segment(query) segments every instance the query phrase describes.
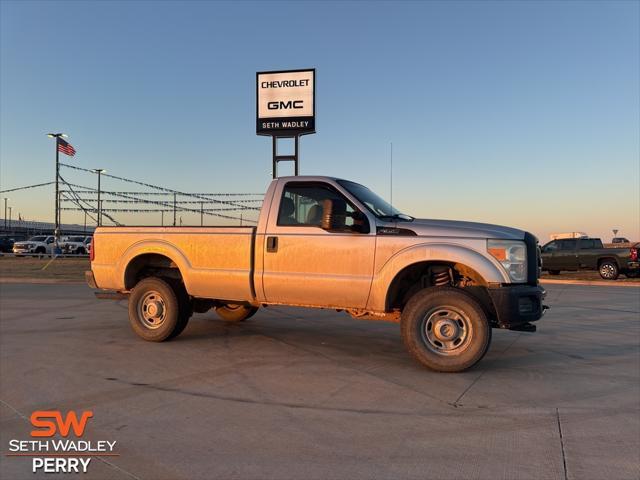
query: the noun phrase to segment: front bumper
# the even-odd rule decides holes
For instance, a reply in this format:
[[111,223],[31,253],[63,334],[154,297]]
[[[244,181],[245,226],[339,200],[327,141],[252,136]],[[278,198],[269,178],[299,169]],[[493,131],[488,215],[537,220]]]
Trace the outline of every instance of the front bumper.
[[548,307],[543,304],[543,300],[547,292],[541,286],[519,285],[513,286],[501,286],[497,288],[489,288],[488,292],[494,307],[497,319],[498,327],[508,329],[516,330],[535,331],[535,326],[529,324],[540,319],[544,315],[545,311]]
[[35,249],[27,247],[21,246],[15,246],[11,248],[13,252],[15,254],[34,253],[33,252]]

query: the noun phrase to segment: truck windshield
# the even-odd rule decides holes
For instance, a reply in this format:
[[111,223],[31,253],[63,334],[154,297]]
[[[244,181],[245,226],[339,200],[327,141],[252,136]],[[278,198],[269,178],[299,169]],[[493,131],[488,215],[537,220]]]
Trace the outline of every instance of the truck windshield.
[[402,213],[393,207],[387,202],[371,190],[364,186],[353,182],[342,180],[338,180],[338,183],[353,195],[375,215],[379,218],[388,219],[396,219],[408,221],[414,220],[411,216]]

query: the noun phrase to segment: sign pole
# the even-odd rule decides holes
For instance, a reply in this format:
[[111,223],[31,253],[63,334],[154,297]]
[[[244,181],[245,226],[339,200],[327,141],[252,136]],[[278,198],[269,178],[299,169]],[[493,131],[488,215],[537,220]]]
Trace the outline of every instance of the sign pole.
[[297,176],[299,175],[299,135],[295,135],[295,144],[294,157],[295,155],[294,164],[294,175]]
[[275,179],[277,178],[277,138],[276,136],[272,136],[272,156],[273,154],[272,161],[272,178]]

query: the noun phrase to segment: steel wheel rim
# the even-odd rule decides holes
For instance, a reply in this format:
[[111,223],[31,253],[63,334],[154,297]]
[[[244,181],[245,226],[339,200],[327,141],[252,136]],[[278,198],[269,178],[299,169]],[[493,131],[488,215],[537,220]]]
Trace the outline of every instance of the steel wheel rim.
[[601,275],[607,278],[611,278],[614,276],[615,272],[613,265],[609,264],[603,264],[600,268]]
[[167,312],[165,301],[159,292],[155,291],[148,291],[140,299],[137,306],[139,320],[146,328],[154,330],[161,327],[166,320]]
[[235,311],[240,309],[243,308],[243,305],[239,304],[227,304],[222,308],[224,308],[231,311]]
[[471,322],[468,316],[462,311],[454,307],[446,306],[432,309],[425,315],[421,323],[420,329],[423,341],[427,348],[436,354],[445,356],[458,354],[469,346],[473,334],[473,330]]

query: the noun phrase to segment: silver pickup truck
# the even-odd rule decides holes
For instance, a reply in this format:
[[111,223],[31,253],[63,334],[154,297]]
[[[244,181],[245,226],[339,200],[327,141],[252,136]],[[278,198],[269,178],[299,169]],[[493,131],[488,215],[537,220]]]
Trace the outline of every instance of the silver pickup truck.
[[490,345],[492,328],[535,332],[534,322],[544,314],[544,291],[538,284],[540,256],[536,237],[521,230],[488,224],[441,220],[420,220],[399,212],[368,188],[353,182],[330,177],[298,176],[275,179],[267,189],[257,227],[100,227],[95,231],[91,251],[91,271],[86,272],[87,283],[103,298],[128,295],[130,324],[137,335],[148,341],[164,341],[181,334],[192,314],[213,309],[226,321],[241,321],[253,315],[261,306],[286,305],[344,310],[355,318],[400,322],[403,343],[414,358],[431,369],[450,372],[468,369],[482,358]]

